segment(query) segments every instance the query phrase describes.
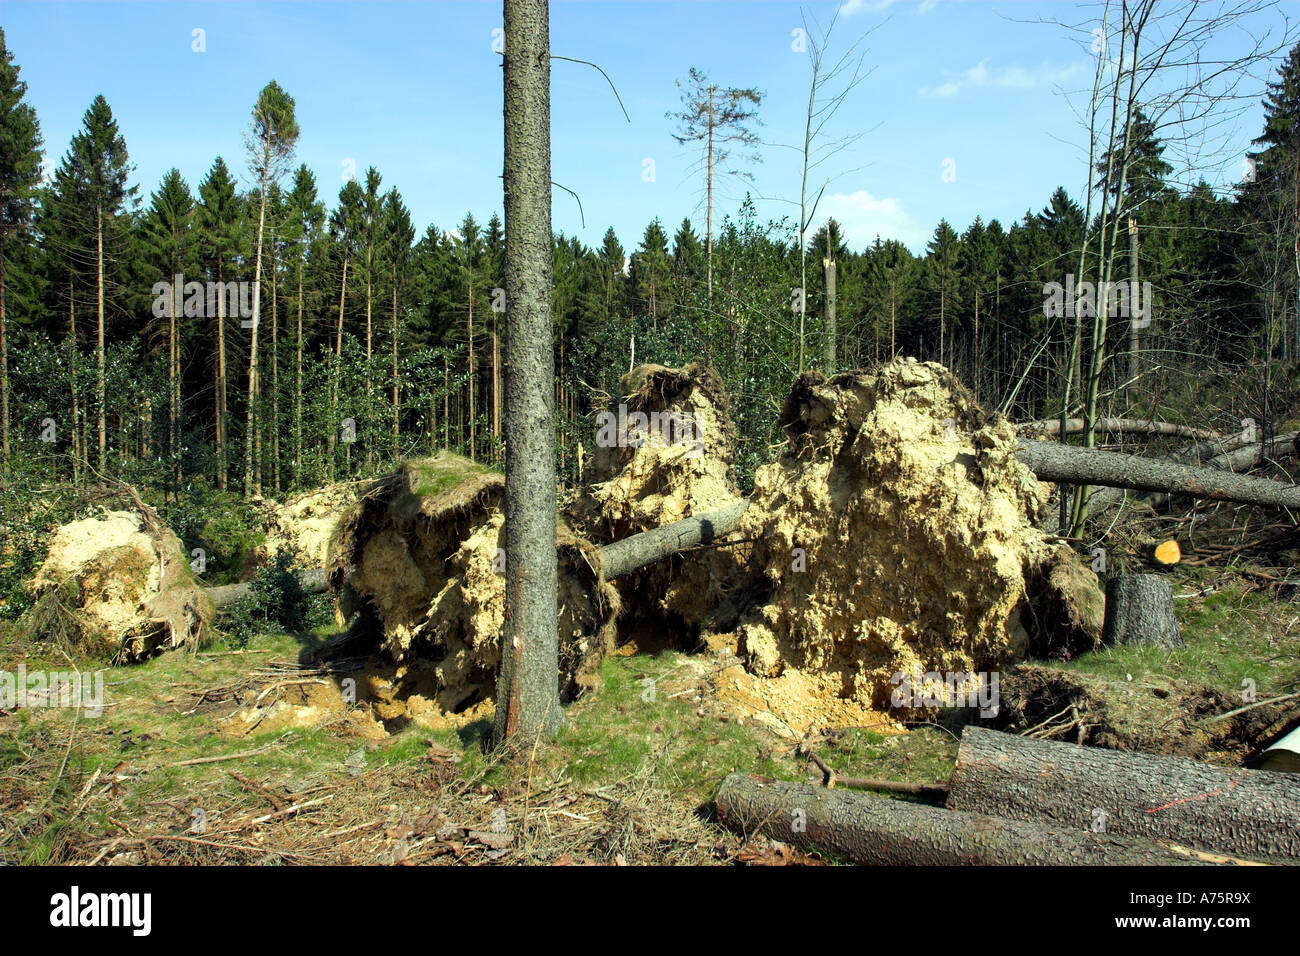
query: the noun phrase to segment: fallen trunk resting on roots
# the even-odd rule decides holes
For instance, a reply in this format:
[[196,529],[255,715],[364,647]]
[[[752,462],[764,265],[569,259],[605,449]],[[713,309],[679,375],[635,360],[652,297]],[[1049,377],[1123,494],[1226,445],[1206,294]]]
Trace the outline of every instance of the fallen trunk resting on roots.
[[1224,770],[1190,760],[1046,741],[968,726],[963,732],[948,803],[950,809],[1001,815],[1053,826],[1086,830],[1101,824],[1110,836],[1172,841],[1201,850],[1288,861],[1300,860],[1300,779],[1292,775],[1244,769]]
[[[665,526],[635,535],[599,549],[601,571],[605,580],[616,579],[671,555],[701,545],[706,545],[734,530],[748,505],[748,499],[719,510],[684,519]],[[246,582],[209,588],[206,592],[218,610],[229,607],[242,597],[251,593],[252,585]],[[305,593],[322,593],[330,589],[326,569],[309,569],[295,572],[300,586]]]
[[1216,858],[1125,837],[947,809],[846,790],[832,790],[803,784],[759,779],[743,773],[731,773],[723,782],[716,799],[718,822],[742,836],[758,833],[806,849],[815,849],[856,863],[891,865],[1171,865],[1238,861]]

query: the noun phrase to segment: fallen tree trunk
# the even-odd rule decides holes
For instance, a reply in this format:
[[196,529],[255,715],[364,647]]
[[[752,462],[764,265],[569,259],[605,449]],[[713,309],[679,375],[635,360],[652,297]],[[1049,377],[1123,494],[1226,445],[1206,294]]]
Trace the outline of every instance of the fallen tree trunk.
[[[1128,434],[1165,435],[1212,441],[1220,437],[1216,431],[1165,422],[1118,418],[1100,418],[1095,423],[1095,431],[1116,435]],[[1061,428],[1060,420],[1042,420],[1017,426],[1019,431],[1059,436]],[[1085,420],[1081,418],[1072,418],[1066,420],[1066,434],[1077,434],[1085,431]]]
[[743,773],[732,773],[724,779],[716,800],[718,820],[731,831],[744,835],[758,833],[806,849],[814,849],[858,863],[892,865],[1166,865],[1221,861],[1151,843],[1083,830],[1074,830],[884,798],[867,793],[826,789],[797,783],[762,780]]
[[1022,439],[1017,450],[1017,457],[1029,467],[1040,480],[1071,485],[1095,485],[1178,494],[1201,498],[1280,507],[1300,507],[1300,486],[1230,472],[1210,467],[1197,467],[1101,450]]
[[[205,589],[217,610],[228,608],[241,598],[250,594],[253,586],[248,581]],[[300,586],[305,593],[321,593],[329,590],[325,569],[309,569],[294,572]]]
[[[744,499],[728,507],[677,521],[656,529],[634,535],[600,549],[601,569],[604,579],[609,580],[625,575],[681,551],[704,544],[710,544],[736,527],[748,505],[748,500]],[[251,591],[251,583],[244,582],[206,589],[216,609],[227,608]],[[320,593],[329,589],[325,569],[311,569],[295,572],[301,586],[306,593]]]
[[611,580],[663,559],[672,554],[703,544],[710,544],[717,538],[730,532],[737,526],[749,503],[746,498],[727,507],[677,521],[661,527],[637,534],[601,548],[600,552],[602,577],[606,580]]
[[970,725],[963,731],[948,803],[951,809],[972,812],[994,812],[1023,821],[1084,830],[1100,825],[1111,836],[1170,841],[1205,851],[1280,860],[1300,860],[1300,780],[1287,775],[1243,769],[1225,770],[1184,759],[1087,747],[1000,733]]

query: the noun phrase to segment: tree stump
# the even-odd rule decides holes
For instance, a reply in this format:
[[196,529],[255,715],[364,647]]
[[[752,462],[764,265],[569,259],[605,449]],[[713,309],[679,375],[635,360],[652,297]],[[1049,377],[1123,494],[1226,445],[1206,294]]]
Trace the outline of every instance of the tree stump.
[[1130,645],[1153,645],[1168,649],[1182,647],[1184,642],[1174,613],[1172,587],[1164,577],[1153,573],[1118,574],[1109,581],[1106,591],[1106,604],[1103,642]]

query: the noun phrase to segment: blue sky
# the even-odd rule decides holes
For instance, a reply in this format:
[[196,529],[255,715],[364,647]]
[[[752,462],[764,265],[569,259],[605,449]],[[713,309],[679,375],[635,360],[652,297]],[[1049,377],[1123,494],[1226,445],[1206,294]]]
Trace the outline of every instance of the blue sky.
[[[48,164],[58,163],[94,94],[103,92],[119,120],[145,202],[166,169],[176,165],[194,188],[219,153],[250,185],[242,138],[257,91],[273,77],[295,97],[302,134],[295,159],[316,171],[322,195],[332,206],[351,162],[359,177],[372,164],[402,193],[421,232],[429,222],[450,229],[470,210],[482,222],[501,207],[501,74],[492,36],[502,20],[500,2],[376,2],[70,3],[3,0],[0,18],[42,124]],[[812,187],[831,177],[818,219],[835,214],[854,249],[881,235],[921,249],[941,216],[963,230],[976,215],[1009,223],[1043,206],[1057,184],[1079,196],[1086,176],[1086,133],[1078,120],[1093,74],[1088,52],[1067,30],[1044,20],[1083,21],[1097,8],[1058,3],[933,0],[846,0],[832,40],[832,53],[874,28],[863,43],[871,72],[841,110],[831,136],[865,132],[858,144],[826,165]],[[552,65],[553,179],[580,195],[587,226],[569,194],[555,191],[554,226],[595,245],[611,224],[629,252],[656,215],[671,232],[685,215],[704,230],[701,184],[689,171],[698,154],[674,142],[666,113],[681,103],[675,81],[696,65],[721,86],[754,86],[764,91],[762,137],[772,144],[801,142],[809,74],[807,55],[793,49],[804,5],[776,0],[735,2],[553,1],[552,53],[600,63],[617,86],[632,120],[626,122],[605,80],[588,66],[558,61]],[[733,212],[747,188],[755,193],[763,220],[791,213],[799,196],[800,160],[795,150],[767,147],[752,184],[724,182],[718,209]],[[1193,172],[1222,187],[1239,178],[1244,151],[1260,127],[1262,111],[1252,102]],[[1270,12],[1253,24],[1258,31],[1286,29],[1280,13]],[[838,4],[814,1],[805,7],[825,22]],[[1238,49],[1242,38],[1225,36],[1216,53]],[[194,30],[202,30],[206,52],[194,52]]]

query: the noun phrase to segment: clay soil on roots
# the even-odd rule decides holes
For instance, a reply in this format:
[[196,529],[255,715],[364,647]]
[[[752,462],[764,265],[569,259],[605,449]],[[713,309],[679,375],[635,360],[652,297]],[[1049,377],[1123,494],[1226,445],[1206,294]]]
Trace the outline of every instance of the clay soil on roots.
[[[467,460],[447,453],[411,462],[366,488],[340,524],[331,543],[329,575],[346,616],[357,615],[354,633],[368,632],[386,661],[397,666],[390,678],[420,699],[418,711],[435,721],[442,716],[489,709],[499,665],[504,606],[503,477]],[[561,521],[558,527],[561,695],[567,701],[595,684],[597,663],[611,644],[618,592],[600,580],[598,550]]]

